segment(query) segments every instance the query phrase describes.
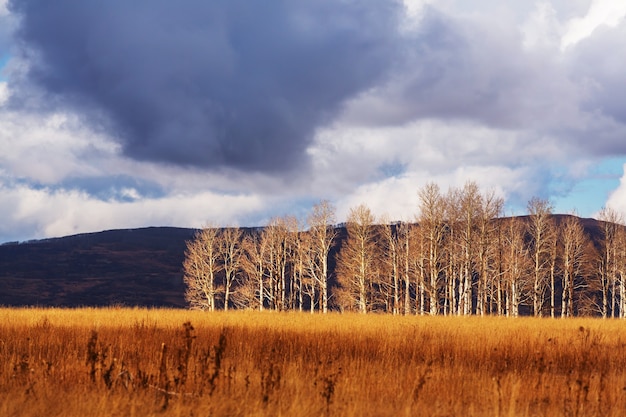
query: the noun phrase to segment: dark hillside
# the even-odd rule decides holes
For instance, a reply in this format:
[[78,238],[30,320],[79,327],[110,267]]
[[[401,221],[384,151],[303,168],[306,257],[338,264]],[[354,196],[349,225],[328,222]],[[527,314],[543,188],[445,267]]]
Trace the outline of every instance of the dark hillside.
[[11,306],[35,305],[44,306],[101,306],[114,304],[152,306],[185,307],[181,266],[184,258],[185,242],[193,236],[195,230],[163,227],[127,230],[117,230],[36,241],[18,244],[13,243],[0,245],[0,305]]

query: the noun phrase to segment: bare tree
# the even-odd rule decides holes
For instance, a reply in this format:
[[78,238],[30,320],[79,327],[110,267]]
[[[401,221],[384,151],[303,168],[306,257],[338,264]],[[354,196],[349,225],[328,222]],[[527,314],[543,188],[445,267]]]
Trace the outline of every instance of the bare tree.
[[617,278],[619,282],[619,318],[626,318],[626,232],[623,223],[619,225],[617,236],[618,245],[617,243]]
[[530,251],[533,262],[533,312],[535,316],[542,316],[543,312],[544,298],[550,272],[551,258],[553,247],[556,243],[552,215],[552,204],[547,200],[534,197],[529,202],[527,206],[529,216],[528,231],[530,246]]
[[556,283],[560,258],[560,246],[558,243],[558,238],[559,230],[553,218],[549,225],[549,235],[551,238],[551,242],[549,242],[550,248],[549,273],[550,310],[550,316],[555,319],[556,316],[556,296],[557,290]]
[[490,294],[491,299],[490,308],[490,313],[494,312],[498,315],[502,316],[506,315],[506,293],[505,270],[505,245],[506,237],[504,237],[506,220],[499,219],[493,222],[494,226],[493,230],[494,234],[492,239],[493,243],[493,269],[492,286]]
[[525,290],[527,286],[527,277],[531,275],[532,267],[532,263],[527,245],[525,243],[525,226],[522,220],[517,217],[511,217],[504,222],[503,229],[503,235],[500,243],[504,246],[502,252],[504,292],[506,296],[506,315],[512,317],[517,317],[519,313],[520,304],[525,300]]
[[420,212],[418,219],[425,243],[426,260],[425,265],[428,279],[424,283],[429,295],[429,311],[431,315],[435,315],[439,313],[439,300],[440,276],[443,270],[443,249],[444,243],[445,225],[443,217],[444,201],[440,191],[439,186],[434,183],[429,183],[421,189],[418,194],[420,202],[419,206]]
[[264,230],[264,239],[267,246],[266,255],[269,274],[269,295],[271,308],[275,310],[283,310],[287,307],[287,297],[288,285],[292,282],[288,276],[294,241],[293,222],[292,218],[286,217],[278,217],[271,220]]
[[411,284],[415,274],[414,261],[416,257],[416,247],[414,226],[407,222],[401,222],[396,225],[397,238],[400,245],[400,258],[402,281],[404,285],[403,292],[404,299],[403,304],[403,310],[405,316],[411,314]]
[[215,277],[220,268],[218,261],[218,230],[213,227],[206,226],[195,234],[193,240],[187,242],[187,248],[185,254],[185,259],[183,264],[184,274],[184,281],[187,287],[185,293],[185,298],[192,309],[198,309],[211,311],[215,311],[216,284]]
[[415,243],[412,259],[413,270],[415,271],[415,284],[416,290],[415,313],[419,315],[424,315],[426,312],[426,295],[427,295],[425,283],[428,278],[427,266],[428,246],[424,234],[424,230],[419,224],[412,228],[412,239]]
[[305,295],[309,300],[309,309],[311,313],[314,313],[318,297],[316,277],[313,273],[317,270],[316,261],[316,256],[314,252],[313,240],[309,232],[300,233],[297,241],[296,264],[296,268],[299,272],[300,282],[300,305],[303,310]]
[[459,314],[467,315],[472,314],[472,304],[473,276],[476,269],[475,265],[476,255],[478,247],[478,220],[480,216],[482,202],[480,193],[477,183],[469,181],[465,185],[459,194],[460,223],[459,232],[459,244],[461,251],[462,265],[459,286]]
[[308,218],[310,242],[310,251],[308,259],[308,271],[319,289],[321,311],[326,314],[328,310],[328,283],[329,279],[328,258],[330,250],[334,242],[336,235],[336,231],[334,227],[335,219],[335,210],[329,201],[324,200],[314,206],[312,212]]
[[244,238],[242,250],[245,256],[242,259],[242,267],[248,277],[249,284],[250,288],[254,282],[254,295],[256,299],[256,305],[261,312],[265,309],[266,287],[266,259],[267,243],[265,238],[265,234],[263,232],[252,234]]
[[236,227],[221,229],[219,236],[219,244],[218,248],[220,257],[219,259],[223,266],[224,276],[223,290],[224,292],[224,310],[229,310],[229,305],[230,297],[234,284],[241,269],[242,255],[242,232],[240,228]]
[[478,286],[477,295],[477,313],[483,315],[492,309],[488,307],[492,304],[488,297],[496,293],[498,306],[501,302],[500,288],[495,288],[493,284],[497,287],[499,271],[494,270],[500,250],[497,246],[498,223],[495,220],[501,215],[504,204],[504,200],[500,197],[495,196],[495,192],[492,191],[485,194],[481,195],[481,202],[477,222],[477,234],[478,242],[476,251],[477,259],[476,263],[477,267]]
[[213,311],[223,303],[225,309],[294,309],[327,312],[331,306],[365,312],[380,310],[398,314],[503,314],[514,316],[520,315],[520,306],[528,306],[534,315],[542,316],[549,306],[551,316],[569,317],[597,310],[605,317],[626,317],[626,230],[623,219],[617,212],[604,208],[599,217],[603,240],[595,246],[585,232],[581,221],[577,216],[554,217],[550,201],[534,198],[528,202],[528,218],[499,219],[504,202],[493,193],[482,193],[474,182],[469,181],[461,188],[452,188],[443,196],[437,184],[429,183],[418,191],[419,213],[415,224],[385,221],[376,226],[371,211],[364,205],[352,208],[346,223],[347,237],[339,251],[335,265],[338,287],[329,289],[330,276],[329,255],[337,235],[333,207],[327,200],[313,206],[305,232],[294,217],[274,218],[263,229],[245,232],[238,228],[219,229],[207,227],[197,232],[187,244],[184,265],[185,296],[191,308]]
[[360,313],[366,313],[369,309],[371,278],[377,254],[375,230],[374,225],[374,217],[369,208],[363,204],[351,209],[346,223],[347,233],[347,238],[339,253],[337,268],[337,281],[347,293],[347,300],[353,304]]
[[575,216],[568,216],[563,222],[560,229],[560,242],[562,246],[562,284],[561,307],[561,318],[570,317],[574,315],[574,291],[578,285],[577,282],[583,272],[584,266],[587,262],[586,255],[586,248],[589,243],[589,239],[586,233],[579,218]]
[[240,310],[252,310],[259,309],[259,304],[257,283],[253,276],[248,275],[247,271],[241,271],[243,272],[239,277],[236,289],[231,292],[229,301],[233,308]]
[[[292,308],[303,311],[304,307],[304,296],[306,292],[308,276],[307,277],[306,261],[309,251],[309,245],[307,235],[302,230],[297,220],[293,226],[294,240],[293,238],[294,245],[292,257],[293,270],[292,275],[293,283],[291,287],[292,304]],[[314,291],[311,300],[311,305],[314,305]]]
[[442,259],[442,271],[445,267],[445,273],[443,274],[443,308],[444,314],[461,314],[463,275],[463,268],[465,259],[463,241],[461,237],[463,224],[463,213],[461,205],[462,196],[461,191],[457,188],[450,188],[442,200],[443,219],[445,233],[442,240],[441,249],[443,254]]
[[603,208],[600,213],[599,219],[602,223],[602,230],[603,234],[602,249],[600,252],[600,284],[602,295],[601,313],[604,318],[611,316],[618,317],[619,290],[622,280],[620,276],[621,264],[623,264],[620,247],[623,240],[623,218],[617,211],[607,208]]
[[387,310],[392,312],[392,314],[398,314],[399,310],[400,296],[400,250],[396,225],[392,224],[390,220],[384,215],[379,221],[381,224],[380,243],[379,245],[381,254],[379,268],[379,289],[384,292],[385,303],[388,307]]

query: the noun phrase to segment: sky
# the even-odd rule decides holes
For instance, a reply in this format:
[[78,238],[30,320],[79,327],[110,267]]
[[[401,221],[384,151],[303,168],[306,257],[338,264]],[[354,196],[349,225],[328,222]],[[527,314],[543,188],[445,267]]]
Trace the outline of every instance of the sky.
[[607,0],[474,0],[269,0],[261,3],[242,0],[133,0],[55,0],[0,0],[0,242],[61,236],[111,229],[156,226],[201,227],[208,224],[258,226],[275,216],[294,215],[304,219],[314,203],[327,199],[337,207],[337,223],[344,220],[351,207],[364,203],[380,218],[411,221],[418,212],[417,190],[432,181],[445,190],[474,180],[485,191],[492,190],[506,200],[505,214],[524,214],[526,202],[534,196],[551,200],[556,212],[593,217],[605,206],[626,215],[626,2]]

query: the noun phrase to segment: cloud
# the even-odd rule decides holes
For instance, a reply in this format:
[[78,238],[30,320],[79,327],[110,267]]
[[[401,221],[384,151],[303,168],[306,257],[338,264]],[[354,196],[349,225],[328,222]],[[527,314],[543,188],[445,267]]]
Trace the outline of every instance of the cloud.
[[497,166],[470,166],[458,168],[451,173],[434,176],[427,172],[417,171],[387,178],[378,182],[370,182],[357,188],[352,192],[338,199],[337,206],[337,218],[346,219],[350,209],[364,202],[381,221],[413,221],[419,213],[418,189],[433,181],[439,185],[444,193],[450,188],[460,188],[468,181],[473,181],[480,185],[482,191],[493,191],[497,196],[514,200],[517,193],[524,193],[528,173],[525,168],[513,169]]
[[53,5],[41,0],[12,0],[10,9],[21,18],[17,36],[29,63],[27,81],[42,89],[55,106],[62,106],[86,117],[92,126],[104,126],[111,136],[121,143],[125,154],[137,159],[211,168],[232,167],[243,170],[280,171],[303,166],[306,147],[311,143],[316,128],[332,118],[345,99],[377,82],[385,73],[389,61],[393,60],[396,35],[401,6],[392,1],[353,2],[328,0],[249,2],[241,0],[176,2],[139,0],[131,2],[115,0],[105,2],[60,0]]
[[[448,14],[434,7],[425,7],[419,23],[406,41],[406,57],[395,69],[389,81],[351,100],[344,115],[347,120],[356,124],[395,125],[428,118],[452,120],[472,120],[488,126],[509,129],[542,129],[571,124],[578,116],[579,87],[569,79],[567,68],[553,56],[558,44],[555,32],[559,31],[554,16],[532,17],[521,28],[492,14],[481,16],[458,14]],[[543,19],[538,29],[532,19]],[[535,13],[551,14],[542,8]]]
[[0,184],[0,213],[4,220],[0,226],[0,235],[5,240],[20,239],[25,236],[52,237],[109,229],[113,223],[118,228],[132,228],[156,225],[186,227],[200,227],[210,221],[225,225],[233,224],[263,209],[264,205],[258,195],[227,195],[205,192],[189,195],[175,194],[156,199],[141,198],[135,190],[121,189],[132,201],[97,199],[84,192],[72,190],[45,188],[36,189],[26,185],[8,186]]
[[587,12],[583,17],[577,17],[572,19],[568,22],[566,31],[562,37],[561,48],[565,49],[575,44],[591,35],[599,26],[604,25],[612,27],[616,26],[626,15],[626,3],[610,0],[593,0],[591,3]]
[[[3,150],[0,156],[0,167],[9,172],[14,179],[25,179],[45,185],[58,183],[72,176],[96,176],[102,174],[95,163],[95,156],[114,155],[117,151],[116,144],[94,133],[84,126],[73,116],[61,113],[49,113],[44,116],[6,110],[0,102],[0,146]],[[0,88],[0,97],[3,89]]]
[[621,24],[610,27],[605,26],[597,29],[592,35],[579,42],[572,52],[572,72],[586,87],[586,97],[582,105],[590,112],[598,112],[622,124],[626,124],[626,104],[618,92],[623,86],[623,75],[626,71],[626,57],[620,51],[626,50],[626,19],[622,19]]
[[9,97],[9,93],[8,88],[6,82],[4,82],[0,81],[0,106],[2,106],[5,104]]
[[[427,119],[471,121],[495,129],[523,131],[536,138],[551,137],[584,151],[604,155],[612,145],[622,123],[623,101],[614,91],[624,66],[619,54],[610,58],[603,52],[623,46],[623,26],[605,16],[617,33],[593,37],[593,48],[580,40],[564,54],[558,47],[576,21],[593,16],[600,3],[546,1],[506,8],[491,0],[479,1],[470,8],[462,2],[406,2],[406,7],[391,0],[359,2],[340,1],[274,2],[261,6],[231,2],[192,2],[176,5],[165,2],[109,2],[96,14],[88,2],[61,1],[52,9],[42,6],[40,0],[13,0],[13,10],[22,17],[18,35],[30,68],[27,79],[44,90],[57,108],[60,104],[88,118],[91,127],[105,125],[108,135],[122,145],[122,153],[135,159],[206,168],[277,173],[287,170],[306,172],[319,131],[336,123],[369,126],[397,126]],[[602,136],[603,146],[589,146],[588,135]],[[606,62],[605,67],[581,70],[587,63]]]
[[[417,213],[417,189],[430,181],[437,182],[444,189],[463,186],[469,180],[477,182],[483,190],[494,190],[509,202],[509,209],[519,212],[533,195],[547,196],[560,191],[544,178],[558,175],[557,169],[563,161],[563,148],[540,138],[530,138],[523,132],[491,128],[472,122],[465,121],[449,122],[437,120],[422,120],[404,126],[371,128],[339,125],[321,133],[313,149],[316,175],[307,185],[309,192],[315,192],[337,201],[338,218],[347,215],[350,207],[367,202],[376,215],[388,214],[392,219],[409,220]],[[547,160],[553,160],[553,168],[546,164]],[[571,154],[568,163],[576,163]],[[323,175],[332,168],[332,175]]]
[[[626,49],[626,18],[612,25],[601,27],[565,51],[560,50],[560,41],[564,28],[575,15],[564,13],[559,3],[538,2],[536,8],[515,19],[506,19],[507,15],[485,10],[484,14],[463,12],[461,7],[423,6],[419,19],[404,41],[405,59],[397,63],[388,79],[349,101],[338,123],[368,127],[405,125],[421,120],[438,120],[450,122],[469,121],[487,128],[515,132],[532,142],[540,141],[562,149],[561,155],[608,156],[626,152],[625,142],[621,140],[626,132],[626,106],[619,92],[622,75],[626,70],[626,58],[617,51]],[[484,6],[491,2],[478,2]]]
[[[620,159],[626,152],[626,113],[621,86],[626,69],[624,19],[610,20],[561,49],[576,19],[584,19],[599,2],[588,0],[562,0],[519,2],[446,0],[318,1],[248,3],[243,0],[173,3],[164,0],[98,3],[61,0],[52,6],[41,0],[12,0],[8,18],[21,23],[13,41],[5,83],[0,81],[0,196],[2,213],[13,222],[3,230],[12,236],[35,236],[151,224],[196,225],[201,219],[255,226],[276,215],[295,214],[302,217],[318,199],[330,199],[337,205],[339,222],[356,204],[368,203],[376,215],[388,214],[392,219],[409,219],[416,214],[416,189],[433,180],[444,189],[474,180],[484,189],[494,189],[508,200],[507,212],[522,213],[527,200],[534,195],[567,202],[567,209],[589,196],[569,197],[605,158]],[[207,201],[217,202],[214,210],[200,209]]]

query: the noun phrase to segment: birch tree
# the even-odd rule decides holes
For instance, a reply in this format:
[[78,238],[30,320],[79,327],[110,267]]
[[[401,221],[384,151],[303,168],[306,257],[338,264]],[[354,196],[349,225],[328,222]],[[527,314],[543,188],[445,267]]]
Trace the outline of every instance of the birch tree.
[[[309,299],[309,309],[311,313],[314,313],[316,304],[319,304],[318,297],[317,284],[315,272],[319,269],[316,262],[316,256],[314,253],[314,249],[313,240],[309,232],[305,232],[300,234],[298,241],[297,264],[300,271],[301,294]],[[304,301],[304,297],[302,297],[302,303]]]
[[560,246],[558,243],[558,239],[559,230],[553,218],[549,225],[549,234],[551,241],[549,242],[550,248],[549,273],[550,310],[550,316],[555,319],[556,316],[556,297],[557,289],[556,285],[560,254]]
[[298,256],[299,244],[298,240],[300,239],[301,233],[301,226],[299,220],[294,216],[285,216],[283,219],[287,234],[287,261],[288,265],[287,278],[288,280],[286,284],[287,290],[287,298],[285,302],[285,309],[294,309],[298,308],[298,303],[301,302],[301,297],[298,296],[299,289],[301,281],[300,268]]
[[242,232],[240,228],[236,227],[221,229],[219,236],[219,259],[222,264],[224,275],[223,289],[224,293],[224,310],[228,311],[229,307],[230,297],[233,287],[241,268],[242,254]]
[[287,293],[290,280],[288,276],[294,235],[290,229],[291,222],[290,218],[284,217],[279,217],[271,220],[264,230],[264,239],[267,246],[266,251],[267,263],[269,270],[269,295],[271,308],[275,310],[284,310],[287,306]]
[[424,234],[424,230],[419,224],[412,228],[413,241],[415,242],[412,260],[413,269],[415,272],[415,286],[416,288],[415,313],[419,315],[424,315],[426,312],[426,300],[427,292],[425,287],[425,283],[428,275],[427,270],[427,248],[428,246]]
[[481,197],[478,185],[474,182],[467,182],[459,194],[460,225],[459,230],[459,245],[461,252],[462,263],[461,272],[459,283],[459,309],[458,314],[468,315],[472,313],[472,306],[473,274],[476,269],[475,266],[476,253],[478,245],[478,220],[480,216],[481,204]]
[[504,221],[503,229],[504,233],[501,239],[503,246],[502,255],[504,290],[506,297],[506,315],[512,317],[518,317],[520,304],[525,300],[525,290],[527,286],[527,282],[526,277],[531,275],[532,267],[532,263],[528,248],[525,242],[525,226],[522,220],[516,217],[512,217]]
[[589,239],[585,231],[579,218],[574,216],[569,216],[564,220],[560,230],[560,241],[562,245],[562,283],[561,306],[561,318],[574,316],[574,291],[577,287],[587,261],[586,256],[586,248],[589,243]]
[[397,224],[397,234],[400,247],[401,272],[403,285],[403,295],[404,299],[403,304],[403,312],[405,316],[411,314],[411,284],[413,280],[414,272],[415,245],[415,234],[413,225],[407,222],[401,222]]
[[549,201],[535,197],[529,201],[527,207],[529,215],[528,230],[530,249],[533,265],[532,275],[533,279],[533,291],[532,295],[533,303],[533,315],[541,317],[543,314],[544,299],[549,276],[552,248],[555,243],[554,229],[552,215],[552,206]]
[[398,314],[400,301],[400,245],[398,238],[396,225],[391,223],[387,216],[383,216],[380,220],[381,226],[380,240],[379,249],[381,253],[380,260],[380,264],[378,269],[380,280],[379,288],[384,292],[384,301],[388,306],[387,310],[392,312],[393,315]]
[[374,225],[374,217],[369,208],[362,204],[350,210],[346,224],[347,238],[338,255],[337,272],[337,281],[347,293],[347,299],[355,306],[357,311],[365,314],[369,308],[371,281],[377,255],[376,240]]
[[266,289],[266,258],[267,244],[264,233],[260,232],[245,237],[243,243],[243,250],[244,256],[242,259],[242,267],[251,282],[254,282],[254,292],[256,300],[255,304],[259,311],[263,311],[265,307]]
[[450,188],[442,200],[443,222],[446,237],[442,240],[441,249],[443,253],[442,260],[442,271],[446,268],[443,274],[443,310],[444,314],[461,314],[461,300],[464,258],[463,245],[461,236],[463,220],[463,214],[461,206],[461,191],[457,188]]
[[308,219],[310,242],[310,250],[308,260],[308,271],[318,288],[320,299],[320,310],[325,314],[328,310],[328,284],[329,280],[328,257],[336,236],[336,231],[334,227],[335,219],[335,209],[329,201],[324,200],[314,206],[312,211]]
[[428,183],[418,192],[420,213],[418,219],[425,243],[425,250],[426,254],[425,259],[427,278],[425,284],[429,297],[429,311],[431,315],[435,315],[439,313],[439,303],[440,275],[443,270],[443,250],[445,229],[445,225],[443,217],[444,201],[438,185],[434,183]]
[[215,311],[216,285],[216,275],[220,268],[218,261],[219,256],[218,245],[218,229],[208,226],[197,232],[192,240],[187,242],[187,248],[185,254],[185,259],[183,265],[184,274],[183,278],[186,285],[185,298],[192,309],[198,309],[211,311]]
[[494,292],[499,306],[501,304],[500,295],[500,288],[493,288],[494,284],[497,284],[497,272],[494,271],[494,265],[499,254],[497,246],[498,242],[496,238],[498,231],[498,225],[495,220],[500,217],[504,205],[504,201],[501,197],[497,197],[494,191],[481,195],[481,202],[477,222],[477,235],[478,239],[476,252],[477,256],[477,275],[478,279],[477,300],[477,314],[483,315],[492,309],[487,307],[492,304],[488,297],[493,297]]
[[617,277],[619,281],[619,318],[626,318],[626,231],[622,222],[619,226],[617,234]]
[[601,294],[602,299],[601,304],[601,312],[603,319],[610,316],[617,317],[618,313],[619,288],[622,286],[619,272],[623,257],[621,257],[620,243],[623,241],[623,217],[613,209],[603,208],[600,213],[599,218],[601,225],[603,237],[602,242],[602,247],[600,252],[599,267]]
[[[296,308],[300,311],[303,311],[304,307],[304,295],[307,294],[307,283],[308,277],[306,273],[306,261],[309,251],[308,240],[298,224],[296,223],[296,229],[294,239],[293,264],[293,276],[292,295],[295,305],[291,308]],[[314,291],[311,300],[311,305],[314,305]]]

